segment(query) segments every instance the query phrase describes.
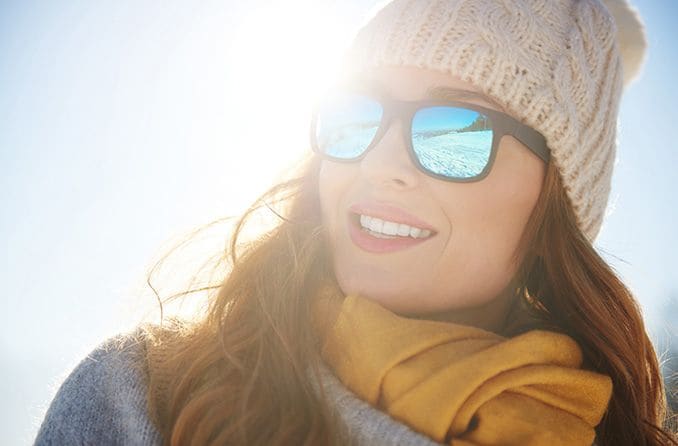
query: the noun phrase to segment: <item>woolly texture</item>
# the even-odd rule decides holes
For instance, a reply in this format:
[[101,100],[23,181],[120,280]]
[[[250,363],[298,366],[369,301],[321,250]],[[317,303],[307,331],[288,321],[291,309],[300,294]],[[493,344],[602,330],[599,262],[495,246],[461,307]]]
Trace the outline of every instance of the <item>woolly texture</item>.
[[379,66],[414,66],[452,74],[476,86],[500,104],[507,112],[544,134],[575,211],[579,228],[592,243],[601,227],[608,200],[616,148],[616,130],[619,104],[623,86],[623,68],[616,36],[615,20],[599,0],[393,0],[382,7],[357,34],[348,53],[348,71],[360,71]]

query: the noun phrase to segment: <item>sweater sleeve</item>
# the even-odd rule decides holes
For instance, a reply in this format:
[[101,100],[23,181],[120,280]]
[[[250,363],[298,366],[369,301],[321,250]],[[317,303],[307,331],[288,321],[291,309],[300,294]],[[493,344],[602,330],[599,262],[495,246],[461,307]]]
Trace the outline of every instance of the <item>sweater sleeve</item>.
[[146,370],[144,344],[133,335],[122,335],[105,341],[84,359],[80,363],[62,384],[50,406],[42,423],[35,441],[34,446],[59,445],[161,445],[162,441],[160,434],[150,419],[147,410],[147,374]]

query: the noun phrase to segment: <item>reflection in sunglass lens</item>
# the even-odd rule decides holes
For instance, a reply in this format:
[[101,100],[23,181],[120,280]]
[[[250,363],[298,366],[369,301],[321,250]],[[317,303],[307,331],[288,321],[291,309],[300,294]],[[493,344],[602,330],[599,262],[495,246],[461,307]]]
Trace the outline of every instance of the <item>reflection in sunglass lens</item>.
[[491,154],[493,133],[491,123],[488,117],[476,111],[465,108],[443,106],[439,107],[429,107],[418,110],[412,120],[412,140],[413,148],[421,165],[430,172],[450,178],[471,178],[479,175],[487,165]]
[[318,109],[315,135],[318,147],[324,153],[332,157],[349,160],[360,156],[366,150],[376,134],[380,124],[383,113],[383,109],[378,101],[356,94],[338,94],[326,98]]

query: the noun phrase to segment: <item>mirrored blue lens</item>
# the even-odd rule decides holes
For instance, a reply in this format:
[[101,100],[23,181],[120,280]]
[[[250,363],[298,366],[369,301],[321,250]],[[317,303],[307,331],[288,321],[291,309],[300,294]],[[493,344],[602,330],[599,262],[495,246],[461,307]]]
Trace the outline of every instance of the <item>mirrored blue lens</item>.
[[356,94],[337,93],[326,98],[317,109],[315,135],[318,148],[324,153],[332,157],[349,160],[361,156],[375,137],[383,115],[383,108],[380,103],[367,97]]
[[475,177],[482,173],[489,161],[491,154],[493,133],[490,119],[481,113],[470,109],[455,107],[440,106],[423,108],[415,113],[412,123],[412,140],[413,148],[420,163],[425,169],[435,174],[451,178],[458,178],[465,179]]

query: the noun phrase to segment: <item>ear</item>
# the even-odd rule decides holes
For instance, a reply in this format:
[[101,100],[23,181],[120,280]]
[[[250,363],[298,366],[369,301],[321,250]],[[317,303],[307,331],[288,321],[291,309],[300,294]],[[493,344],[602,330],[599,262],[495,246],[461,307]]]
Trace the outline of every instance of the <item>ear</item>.
[[601,0],[606,7],[614,19],[617,27],[617,32],[616,39],[620,50],[622,61],[624,77],[624,87],[628,86],[638,75],[642,67],[645,57],[647,46],[647,41],[645,27],[637,10],[626,0]]

